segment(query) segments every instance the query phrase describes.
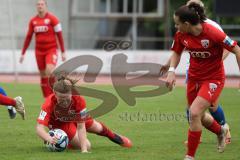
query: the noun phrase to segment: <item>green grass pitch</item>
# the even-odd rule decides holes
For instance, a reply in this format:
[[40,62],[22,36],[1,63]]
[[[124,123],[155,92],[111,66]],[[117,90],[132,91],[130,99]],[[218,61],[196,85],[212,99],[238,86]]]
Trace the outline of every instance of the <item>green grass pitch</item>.
[[[22,96],[26,105],[27,115],[27,119],[23,122],[18,114],[15,120],[9,120],[7,111],[5,107],[0,107],[0,160],[80,160],[158,160],[182,160],[185,152],[185,147],[183,143],[187,136],[187,131],[188,125],[185,116],[186,97],[184,88],[177,88],[171,93],[161,96],[151,98],[137,99],[137,104],[133,107],[128,106],[121,99],[117,108],[111,112],[97,119],[103,122],[114,131],[128,137],[132,140],[134,146],[130,149],[122,148],[111,142],[106,138],[88,134],[88,137],[92,144],[92,150],[90,154],[82,154],[78,151],[69,150],[59,153],[48,152],[43,143],[36,135],[35,130],[36,119],[39,113],[41,105],[43,101],[39,86],[34,84],[0,84],[8,93],[9,96],[14,97],[18,95]],[[232,143],[228,145],[224,153],[219,154],[216,149],[216,136],[210,133],[204,129],[202,139],[202,143],[197,151],[196,160],[240,160],[240,138],[240,92],[234,89],[225,88],[221,96],[220,102],[223,106],[225,113],[227,122],[231,125]],[[90,108],[98,105],[101,101],[86,97],[88,107]],[[107,91],[117,95],[112,86],[93,86],[98,89]]]

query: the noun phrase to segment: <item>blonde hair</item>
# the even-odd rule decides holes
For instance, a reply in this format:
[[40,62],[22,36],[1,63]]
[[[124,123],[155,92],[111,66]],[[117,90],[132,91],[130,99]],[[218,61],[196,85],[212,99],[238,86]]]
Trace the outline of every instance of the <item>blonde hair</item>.
[[55,83],[53,85],[53,90],[57,92],[65,94],[67,93],[71,93],[75,86],[75,84],[79,81],[77,80],[73,80],[64,76],[60,76],[62,77],[59,77]]
[[44,1],[46,6],[47,6],[47,0],[37,0],[37,2],[42,1]]

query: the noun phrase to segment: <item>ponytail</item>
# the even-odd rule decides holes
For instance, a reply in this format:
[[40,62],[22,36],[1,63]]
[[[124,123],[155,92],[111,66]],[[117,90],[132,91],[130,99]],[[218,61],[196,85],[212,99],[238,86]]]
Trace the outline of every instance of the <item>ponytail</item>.
[[194,11],[199,17],[200,22],[204,22],[206,20],[205,9],[204,11],[204,6],[199,4],[200,3],[192,2],[188,4],[188,7],[189,9]]
[[200,6],[200,4],[193,2],[189,3],[188,5],[184,5],[178,8],[175,12],[175,16],[178,16],[180,21],[183,23],[185,22],[189,22],[192,25],[196,25],[205,21],[206,19],[206,17],[205,12],[203,6]]

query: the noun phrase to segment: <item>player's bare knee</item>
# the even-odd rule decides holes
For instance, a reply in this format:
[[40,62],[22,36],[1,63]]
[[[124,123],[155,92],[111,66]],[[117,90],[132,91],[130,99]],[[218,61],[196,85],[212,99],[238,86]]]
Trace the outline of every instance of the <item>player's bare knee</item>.
[[87,127],[87,132],[92,133],[93,133],[97,134],[101,132],[102,130],[103,129],[101,124],[95,120],[94,120],[92,125],[88,128]]
[[201,119],[201,114],[197,111],[199,110],[194,109],[190,109],[189,112],[191,121],[192,120]]
[[53,71],[54,71],[55,67],[55,66],[51,64],[47,64],[47,66],[45,72],[47,76],[50,76]]

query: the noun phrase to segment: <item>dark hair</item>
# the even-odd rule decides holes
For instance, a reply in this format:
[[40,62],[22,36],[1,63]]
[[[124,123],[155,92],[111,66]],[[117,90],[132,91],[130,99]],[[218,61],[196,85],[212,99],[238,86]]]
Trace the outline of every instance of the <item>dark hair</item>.
[[71,79],[64,76],[60,76],[62,77],[59,77],[55,83],[53,85],[53,90],[57,92],[65,94],[66,93],[71,93],[74,87],[77,82],[77,81]]
[[197,25],[199,23],[205,22],[203,21],[207,19],[206,18],[205,12],[203,6],[200,6],[198,3],[192,2],[190,4],[186,5],[184,5],[178,8],[175,12],[175,16],[178,16],[180,21],[184,23],[184,22],[188,22],[192,25]]

